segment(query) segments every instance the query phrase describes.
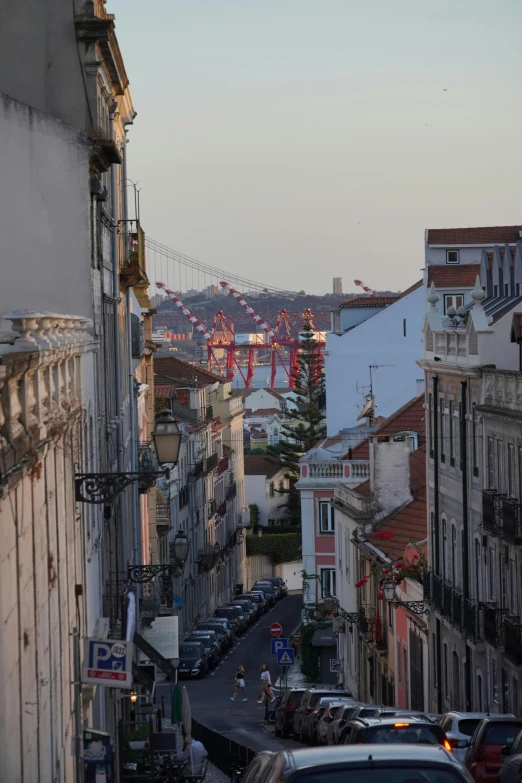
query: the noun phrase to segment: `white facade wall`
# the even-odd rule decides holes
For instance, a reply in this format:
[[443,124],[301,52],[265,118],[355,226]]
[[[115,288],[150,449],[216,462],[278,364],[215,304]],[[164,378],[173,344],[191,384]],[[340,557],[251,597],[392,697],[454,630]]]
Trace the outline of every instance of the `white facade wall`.
[[[327,409],[327,435],[334,435],[341,429],[355,425],[363,399],[356,386],[369,388],[369,365],[392,365],[373,370],[373,389],[376,400],[376,415],[387,416],[394,412],[414,396],[416,389],[416,380],[423,376],[415,362],[421,354],[422,331],[425,312],[425,290],[422,286],[341,336],[331,333],[327,335],[325,362]],[[404,336],[404,321],[406,321],[406,336]]]
[[[245,475],[245,501],[247,506],[254,504],[258,506],[259,512],[259,524],[263,526],[267,525],[269,519],[284,518],[285,510],[278,507],[285,502],[285,496],[278,494],[277,490],[282,482],[284,488],[288,487],[288,480],[284,478],[284,471],[281,471],[270,479],[263,475]],[[270,488],[273,484],[274,491],[273,495],[270,494]]]
[[16,309],[26,309],[38,312],[72,313],[92,317],[89,196],[88,184],[89,148],[84,135],[79,131],[0,93],[0,137],[2,141],[2,154],[0,158],[0,180],[5,187],[0,214],[0,234],[2,238],[2,284],[0,288],[0,315]]
[[255,411],[270,408],[276,408],[281,409],[281,402],[278,397],[271,394],[269,390],[261,388],[253,391],[245,399],[244,407]]

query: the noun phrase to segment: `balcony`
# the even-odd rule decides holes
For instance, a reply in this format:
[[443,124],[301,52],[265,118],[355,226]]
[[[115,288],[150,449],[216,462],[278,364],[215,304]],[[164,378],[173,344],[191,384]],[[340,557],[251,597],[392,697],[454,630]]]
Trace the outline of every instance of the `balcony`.
[[441,576],[437,574],[433,573],[432,576],[432,580],[433,602],[435,609],[442,613],[444,608],[443,597],[443,580]]
[[494,489],[490,489],[482,491],[482,503],[483,525],[485,530],[491,535],[500,535],[502,526],[502,521],[503,503],[505,496],[500,494]]
[[450,621],[452,625],[461,630],[463,626],[463,619],[462,615],[463,607],[463,598],[461,593],[448,581],[442,581],[442,612],[443,616]]
[[204,472],[204,460],[199,460],[201,461],[196,462],[194,467],[190,474],[190,478],[193,480],[196,480],[202,476]]
[[365,481],[369,476],[369,461],[332,460],[328,461],[312,461],[301,464],[301,480],[307,480],[316,481],[320,483],[330,483],[342,480]]
[[522,626],[518,617],[507,617],[504,621],[504,633],[505,655],[514,665],[518,666],[522,664]]
[[[151,442],[147,442],[138,443],[138,472],[145,474],[152,474],[157,473],[160,469]],[[155,485],[157,477],[149,475],[146,479],[144,475],[138,482],[138,490],[140,494],[144,494]]]
[[507,611],[499,608],[495,603],[483,603],[484,629],[484,638],[487,643],[496,648],[501,646],[502,640],[502,617]]
[[517,545],[522,543],[521,504],[515,498],[504,498],[502,505],[502,534],[505,540],[513,544]]
[[206,459],[205,466],[205,473],[208,473],[218,467],[218,457],[217,453],[213,453],[211,456]]
[[210,519],[216,514],[217,510],[217,504],[215,499],[210,499],[208,502],[208,519]]
[[218,476],[220,476],[227,470],[228,470],[229,465],[229,461],[228,457],[223,457],[218,463]]
[[158,533],[166,534],[171,529],[171,520],[170,505],[168,501],[160,490],[156,488],[156,527]]
[[205,413],[205,417],[207,421],[212,420],[213,418],[213,410],[212,406],[208,405],[210,406],[206,406]]
[[226,492],[226,500],[229,501],[236,497],[237,493],[237,486],[236,482],[233,482],[227,487]]
[[124,265],[121,270],[120,276],[123,287],[132,287],[142,283],[148,285],[149,281],[146,273],[145,264],[145,247],[144,243],[145,239],[143,231],[138,223],[138,228],[137,232],[131,234],[131,247],[129,255]]
[[132,358],[136,359],[140,359],[144,356],[145,350],[144,323],[133,316],[131,326],[132,352]]
[[359,619],[358,623],[360,632],[364,634],[368,634],[370,629],[369,625],[364,608],[361,607],[359,610]]
[[188,484],[180,489],[179,496],[179,509],[184,508],[188,504],[189,500],[189,489]]
[[218,506],[217,508],[217,512],[218,516],[223,517],[225,516],[227,507],[226,505],[226,501],[222,501]]
[[471,641],[475,643],[483,640],[484,633],[482,619],[482,611],[481,606],[477,602],[466,599],[463,603],[463,621],[465,636]]

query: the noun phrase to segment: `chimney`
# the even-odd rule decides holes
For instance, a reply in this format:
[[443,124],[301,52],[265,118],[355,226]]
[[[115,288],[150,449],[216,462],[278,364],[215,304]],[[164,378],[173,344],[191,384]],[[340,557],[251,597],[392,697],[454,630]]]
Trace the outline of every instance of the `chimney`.
[[425,393],[425,380],[426,379],[422,378],[420,379],[416,379],[416,386],[417,396],[419,396]]
[[400,440],[380,439],[370,439],[370,478],[372,493],[378,507],[377,516],[381,518],[387,516],[397,509],[405,505],[412,500],[410,489],[410,447],[407,439]]

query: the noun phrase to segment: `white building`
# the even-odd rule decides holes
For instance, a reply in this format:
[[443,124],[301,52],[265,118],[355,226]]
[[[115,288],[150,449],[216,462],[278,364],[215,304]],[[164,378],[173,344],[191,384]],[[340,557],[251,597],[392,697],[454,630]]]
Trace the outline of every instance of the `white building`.
[[267,526],[275,520],[284,519],[285,509],[279,507],[285,502],[285,495],[279,494],[278,490],[289,488],[289,481],[285,476],[286,469],[282,466],[279,460],[273,457],[260,455],[245,455],[244,461],[245,465],[245,501],[247,506],[256,505],[259,513],[258,525]]
[[409,399],[416,381],[420,376],[416,361],[419,355],[421,332],[425,309],[423,285],[420,281],[398,297],[376,297],[362,296],[348,301],[337,310],[332,312],[332,330],[326,337],[325,365],[327,431],[330,436],[344,428],[353,426],[365,401],[364,395],[370,393],[370,373],[373,392],[378,405],[377,414],[386,417]]

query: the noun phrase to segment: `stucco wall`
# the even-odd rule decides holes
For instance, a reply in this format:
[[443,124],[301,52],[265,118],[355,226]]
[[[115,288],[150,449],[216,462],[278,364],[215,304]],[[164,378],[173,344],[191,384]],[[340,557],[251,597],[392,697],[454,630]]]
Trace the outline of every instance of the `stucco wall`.
[[0,180],[2,184],[0,219],[2,282],[0,289],[0,316],[17,309],[71,313],[92,317],[88,166],[89,148],[83,136],[76,130],[0,93],[0,138],[3,144],[0,159]]
[[[373,371],[373,389],[376,400],[376,415],[388,416],[416,395],[416,380],[422,378],[422,372],[416,364],[422,353],[421,333],[425,311],[425,289],[421,287],[342,336],[327,334],[327,353],[325,357],[325,365],[327,408],[327,428],[329,436],[338,433],[340,429],[354,425],[364,400],[360,390],[363,386],[366,393],[369,389],[369,365],[388,365]],[[406,336],[404,336],[404,319],[406,319]]]

